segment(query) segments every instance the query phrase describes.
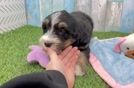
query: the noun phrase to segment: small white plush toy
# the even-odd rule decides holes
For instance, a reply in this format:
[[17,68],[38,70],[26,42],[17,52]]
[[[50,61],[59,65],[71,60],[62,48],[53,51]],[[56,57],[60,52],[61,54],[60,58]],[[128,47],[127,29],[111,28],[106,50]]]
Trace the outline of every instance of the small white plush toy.
[[119,53],[123,52],[125,55],[129,57],[134,59],[134,33],[132,34],[131,34],[125,37],[122,37],[115,47],[115,49],[114,50]]

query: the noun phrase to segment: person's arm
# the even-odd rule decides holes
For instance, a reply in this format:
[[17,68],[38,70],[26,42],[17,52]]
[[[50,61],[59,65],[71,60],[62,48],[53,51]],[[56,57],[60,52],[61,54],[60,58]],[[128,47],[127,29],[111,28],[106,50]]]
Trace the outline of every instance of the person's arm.
[[76,47],[72,48],[73,47],[69,47],[63,51],[60,55],[57,55],[56,52],[51,49],[48,49],[46,50],[48,55],[49,55],[50,59],[50,61],[46,68],[46,72],[42,72],[34,73],[29,74],[20,76],[13,79],[12,79],[4,84],[0,86],[0,88],[73,88],[74,84],[75,76],[75,65],[78,59],[78,57],[80,53],[80,52]]
[[67,85],[67,83],[64,76],[61,72],[54,70],[48,70],[45,72],[41,72],[29,74],[20,76],[13,79],[12,79],[4,84],[3,85],[2,84],[0,88],[68,88]]

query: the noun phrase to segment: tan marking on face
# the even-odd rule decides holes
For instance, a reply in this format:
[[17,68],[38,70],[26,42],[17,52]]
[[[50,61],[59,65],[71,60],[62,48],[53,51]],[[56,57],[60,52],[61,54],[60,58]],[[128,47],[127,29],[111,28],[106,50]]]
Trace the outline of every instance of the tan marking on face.
[[49,24],[49,20],[47,18],[44,23],[47,25]]
[[60,22],[58,25],[59,30],[60,29],[64,29],[67,28],[67,24],[64,22]]
[[64,48],[66,48],[71,45],[74,41],[75,40],[69,39],[64,43]]

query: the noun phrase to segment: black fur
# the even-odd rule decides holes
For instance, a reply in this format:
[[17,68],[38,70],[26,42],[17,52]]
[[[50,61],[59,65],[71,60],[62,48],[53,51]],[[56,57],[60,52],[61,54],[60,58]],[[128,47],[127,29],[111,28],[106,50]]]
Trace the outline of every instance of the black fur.
[[[62,28],[58,28],[58,23],[54,25],[54,34],[58,36],[61,40],[62,41],[64,42],[69,39],[73,39],[75,41],[72,44],[72,46],[76,46],[81,50],[87,50],[88,47],[86,47],[90,42],[91,37],[92,35],[93,27],[94,27],[92,19],[87,15],[81,12],[77,12],[69,13],[64,10],[63,11],[59,11],[62,13],[59,18],[60,20],[59,24],[61,22],[65,22],[67,25],[67,27],[60,29]],[[50,21],[48,26],[44,25],[44,24],[43,22],[42,26],[44,33],[48,30],[52,29],[51,28],[51,15],[56,13],[56,12],[51,14],[47,17],[45,18],[50,20]],[[83,48],[84,47],[86,48]]]
[[75,31],[77,35],[77,37],[76,35],[77,41],[73,43],[73,45],[78,47],[80,47],[78,48],[83,47],[90,43],[91,35],[92,37],[93,26],[93,22],[91,18],[85,14],[81,12],[75,12],[71,13],[71,14],[75,20],[76,24],[75,22],[75,30],[77,31]]

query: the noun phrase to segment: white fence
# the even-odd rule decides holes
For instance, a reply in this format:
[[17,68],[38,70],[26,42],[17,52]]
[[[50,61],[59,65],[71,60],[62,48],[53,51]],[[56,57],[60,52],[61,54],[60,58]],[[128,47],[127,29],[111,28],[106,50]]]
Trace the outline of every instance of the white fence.
[[[130,33],[134,32],[134,10],[133,6],[134,4],[134,0],[0,0],[0,33],[1,33],[15,29],[26,24],[30,25],[39,26],[41,25],[41,20],[49,14],[53,12],[54,11],[64,9],[70,12],[76,10],[82,11],[86,13],[92,17],[95,25],[94,31],[115,31],[126,32]],[[27,20],[26,18],[27,15]]]
[[98,31],[118,31],[120,30],[119,26],[120,27],[121,16],[123,8],[123,2],[120,0],[76,0],[76,10],[79,10],[84,12],[91,16],[93,18],[95,25],[95,29],[93,30]]
[[27,23],[26,20],[25,5],[25,0],[0,0],[0,33],[6,32],[12,30],[16,29],[17,28],[26,24]]

